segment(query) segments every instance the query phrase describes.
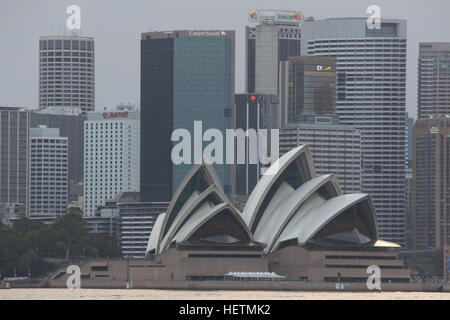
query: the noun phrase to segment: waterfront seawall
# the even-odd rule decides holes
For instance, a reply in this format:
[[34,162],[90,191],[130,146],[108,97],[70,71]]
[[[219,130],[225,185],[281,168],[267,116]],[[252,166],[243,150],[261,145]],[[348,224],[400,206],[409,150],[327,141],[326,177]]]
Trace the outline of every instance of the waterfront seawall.
[[[279,291],[352,291],[356,292],[373,291],[368,289],[365,283],[341,283],[340,289],[337,289],[336,283],[326,282],[277,281],[175,281],[147,281],[141,280],[132,282],[132,289],[163,289],[186,290],[256,290]],[[450,292],[450,286],[441,284],[397,283],[381,283],[381,291],[427,292],[432,291],[441,291]],[[108,281],[102,280],[81,280],[81,288],[104,289],[125,289],[127,284],[124,280],[112,280]],[[66,282],[61,280],[49,280],[47,283],[49,288],[66,288]]]

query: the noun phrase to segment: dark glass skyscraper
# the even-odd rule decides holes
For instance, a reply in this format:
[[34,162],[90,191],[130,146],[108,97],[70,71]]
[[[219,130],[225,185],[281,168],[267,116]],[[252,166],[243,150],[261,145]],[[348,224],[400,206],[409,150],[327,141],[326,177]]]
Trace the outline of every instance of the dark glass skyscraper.
[[[265,94],[235,94],[236,114],[234,128],[241,129],[245,132],[250,129],[254,129],[256,132],[260,129],[278,129],[278,96]],[[234,174],[235,178],[234,185],[235,183],[234,193],[238,195],[249,195],[253,190],[262,175],[262,171],[259,164],[253,164],[249,163],[249,144],[247,140],[245,148],[246,155],[244,164],[237,164],[236,150],[235,157],[236,165]],[[269,137],[267,142],[271,143]],[[271,136],[269,131],[268,136]]]
[[336,98],[336,58],[324,56],[299,56],[297,57],[289,57],[287,61],[281,62],[280,75],[280,95],[283,96],[281,107],[284,111],[286,118],[284,122],[292,123],[298,121],[298,117],[304,115],[335,114]]
[[[191,145],[194,146],[194,121],[202,121],[203,132],[211,128],[220,129],[225,137],[225,129],[231,128],[234,111],[234,48],[235,36],[234,31],[223,30],[199,31],[143,32],[141,42],[141,190],[141,201],[169,201],[173,193],[192,165],[173,165],[171,158],[172,146],[178,142],[171,143],[172,131],[178,128],[187,129],[191,134]],[[214,165],[226,192],[230,192],[230,173],[227,165]]]
[[433,116],[450,114],[450,42],[438,42],[436,43],[420,43],[419,47],[418,70],[418,103],[417,118],[427,118]]
[[16,108],[0,107],[0,149],[1,153],[0,162],[0,219],[6,218],[23,217],[28,216],[28,210],[29,192],[28,188],[29,180],[28,170],[29,164],[29,112],[23,109]]

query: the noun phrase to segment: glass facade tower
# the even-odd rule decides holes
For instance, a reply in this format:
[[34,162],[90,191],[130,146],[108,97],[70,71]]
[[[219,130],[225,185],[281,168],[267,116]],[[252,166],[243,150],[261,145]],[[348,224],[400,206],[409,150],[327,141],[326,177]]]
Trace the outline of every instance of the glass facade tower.
[[[172,195],[193,164],[174,165],[171,158],[172,146],[180,142],[170,140],[174,129],[187,129],[191,135],[191,163],[194,163],[194,139],[202,139],[205,131],[212,128],[220,130],[225,138],[225,130],[231,127],[234,107],[234,31],[180,31],[143,33],[141,44],[141,201],[170,201]],[[213,165],[226,191],[231,193],[229,165]],[[194,121],[201,121],[201,136],[194,136]],[[202,142],[202,150],[211,142]],[[223,141],[224,151],[225,156],[225,141]]]
[[299,117],[303,115],[326,114],[335,114],[336,96],[336,61],[335,57],[316,56],[299,56],[297,57],[289,57],[287,61],[281,62],[280,75],[280,79],[285,79],[280,82],[280,93],[285,93],[288,99],[283,99],[283,103],[281,106],[287,116],[287,123],[297,122]]

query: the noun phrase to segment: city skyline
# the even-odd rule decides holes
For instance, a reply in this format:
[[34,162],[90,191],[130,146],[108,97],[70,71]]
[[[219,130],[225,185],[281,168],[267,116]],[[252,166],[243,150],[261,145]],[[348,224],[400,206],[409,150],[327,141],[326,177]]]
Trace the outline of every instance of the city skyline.
[[[81,8],[82,25],[81,36],[93,36],[96,40],[96,109],[101,110],[106,106],[113,106],[120,102],[131,102],[139,106],[139,40],[141,32],[156,30],[195,29],[230,29],[236,31],[236,92],[245,92],[245,26],[253,24],[248,21],[248,13],[254,9],[273,8],[269,1],[250,1],[243,3],[234,2],[225,4],[197,1],[193,3],[161,4],[157,10],[152,10],[151,4],[145,1],[119,2],[112,3],[100,0],[95,2],[76,1]],[[0,52],[0,97],[0,105],[31,108],[39,106],[39,88],[36,83],[39,77],[39,62],[36,58],[39,48],[39,36],[69,35],[69,31],[65,28],[65,22],[68,16],[65,12],[66,8],[73,3],[69,1],[50,2],[45,0],[41,1],[4,2],[0,4],[0,41],[7,49]],[[445,18],[445,10],[435,10],[450,5],[444,1],[434,1],[433,5],[422,4],[418,1],[403,1],[392,3],[385,1],[378,1],[381,11],[382,17],[405,19],[410,22],[408,36],[407,79],[407,111],[415,118],[417,105],[417,62],[419,42],[446,41],[443,25],[450,24]],[[373,1],[341,1],[338,7],[334,1],[323,1],[319,4],[309,3],[298,4],[293,1],[286,1],[277,2],[276,9],[285,10],[299,10],[305,16],[312,16],[317,20],[329,17],[366,17],[365,10]],[[116,69],[117,77],[110,77],[111,65]],[[174,7],[179,13],[173,18]],[[14,33],[5,31],[14,29]],[[121,21],[128,21],[124,25]]]

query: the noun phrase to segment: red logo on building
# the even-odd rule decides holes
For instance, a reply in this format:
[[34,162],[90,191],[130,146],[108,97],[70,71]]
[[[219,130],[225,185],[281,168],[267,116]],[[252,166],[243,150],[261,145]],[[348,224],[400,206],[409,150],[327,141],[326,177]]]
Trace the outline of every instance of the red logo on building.
[[124,112],[104,112],[103,114],[103,118],[107,119],[112,118],[127,118],[128,116],[128,112],[126,111]]

